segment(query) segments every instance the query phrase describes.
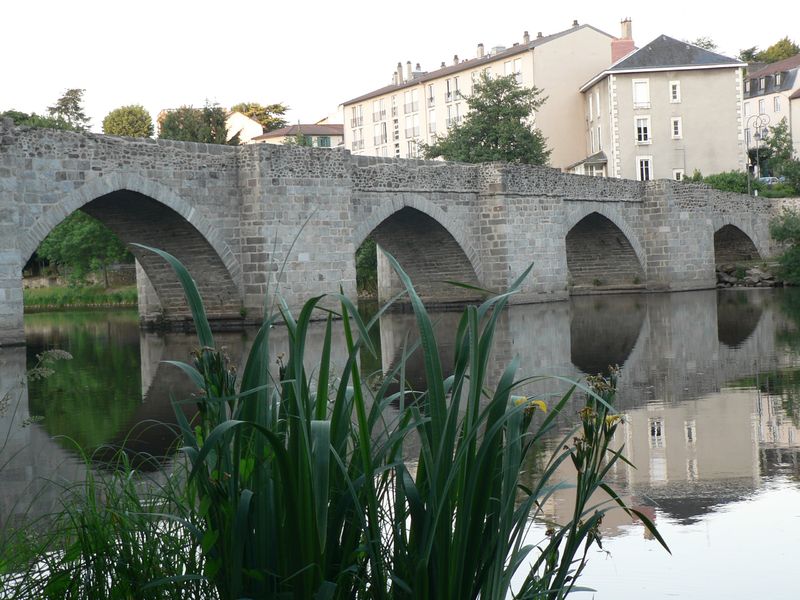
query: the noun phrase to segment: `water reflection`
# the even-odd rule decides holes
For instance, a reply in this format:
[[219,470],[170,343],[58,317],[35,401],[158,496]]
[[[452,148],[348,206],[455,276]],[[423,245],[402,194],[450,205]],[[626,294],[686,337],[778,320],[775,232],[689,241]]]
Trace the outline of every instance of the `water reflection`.
[[[738,507],[749,498],[758,498],[776,481],[798,481],[798,447],[800,416],[800,290],[729,290],[672,294],[578,297],[569,302],[513,307],[500,316],[491,366],[495,381],[512,356],[519,355],[522,374],[555,374],[573,378],[604,371],[609,363],[622,365],[617,406],[627,419],[617,433],[637,469],[618,466],[612,476],[628,502],[667,527],[695,528],[728,507]],[[17,455],[0,473],[4,484],[0,496],[1,515],[13,514],[12,506],[38,478],[78,476],[73,446],[57,436],[67,435],[89,450],[105,445],[120,446],[133,426],[143,421],[174,423],[172,399],[189,397],[192,390],[179,372],[161,361],[168,359],[186,360],[196,343],[190,335],[140,333],[133,312],[27,316],[28,348],[0,348],[0,395],[22,376],[26,365],[43,348],[60,347],[75,354],[74,364],[21,392],[20,410],[0,418],[0,432],[10,431],[9,444],[2,456]],[[362,357],[362,371],[388,370],[397,364],[403,348],[414,342],[414,315],[392,313],[382,316],[374,340],[382,350],[377,358]],[[134,450],[161,456],[168,454],[174,437],[166,427],[140,427],[127,443]],[[451,365],[459,313],[444,313],[433,316],[442,342],[439,349],[445,365]],[[602,524],[608,540],[642,536],[643,528],[615,513]],[[247,351],[253,332],[217,334],[233,358]],[[315,372],[325,327],[321,323],[311,328],[306,368]],[[423,387],[422,356],[418,351],[405,366],[411,385]],[[562,520],[571,499],[566,491],[552,499],[546,510],[553,519]],[[521,390],[531,395],[559,394],[567,385],[555,380]],[[286,329],[276,326],[272,338],[273,356],[286,351]],[[340,339],[334,343],[334,363],[343,365],[347,354]],[[32,413],[44,416],[43,422],[22,427]],[[617,590],[606,598],[636,597]],[[578,401],[565,415],[572,419]]]

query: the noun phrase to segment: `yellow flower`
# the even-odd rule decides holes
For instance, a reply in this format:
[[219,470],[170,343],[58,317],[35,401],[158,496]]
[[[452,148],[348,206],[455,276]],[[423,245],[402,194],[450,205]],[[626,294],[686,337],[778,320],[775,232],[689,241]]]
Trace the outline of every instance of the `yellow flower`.
[[511,398],[515,406],[526,405],[526,410],[534,410],[538,408],[543,412],[547,412],[547,406],[545,402],[541,400],[536,399],[532,399],[526,396],[512,396]]

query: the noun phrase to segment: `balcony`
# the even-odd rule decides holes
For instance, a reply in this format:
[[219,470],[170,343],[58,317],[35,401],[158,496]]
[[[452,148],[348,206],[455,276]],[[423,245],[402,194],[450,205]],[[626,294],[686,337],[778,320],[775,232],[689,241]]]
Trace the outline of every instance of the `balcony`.
[[417,102],[413,102],[409,103],[406,103],[404,106],[405,113],[407,114],[411,113],[418,112],[419,108],[419,103]]
[[459,114],[459,116],[447,118],[447,120],[446,124],[448,128],[461,123],[462,118]]
[[351,119],[351,128],[354,128],[359,127],[363,125],[363,116],[359,116],[361,117],[355,117]]
[[364,147],[364,143],[363,139],[359,140],[353,140],[352,143],[352,150],[362,150]]
[[420,128],[418,127],[413,127],[411,128],[406,128],[405,131],[405,137],[408,138],[418,137],[420,134]]
[[436,124],[435,122],[431,122],[429,123],[428,124],[428,132],[432,134],[436,133]]
[[386,112],[387,111],[383,110],[378,112],[374,112],[372,116],[373,122],[378,122],[386,119]]
[[384,135],[380,135],[378,136],[374,136],[373,141],[374,146],[379,146],[386,143],[388,138]]

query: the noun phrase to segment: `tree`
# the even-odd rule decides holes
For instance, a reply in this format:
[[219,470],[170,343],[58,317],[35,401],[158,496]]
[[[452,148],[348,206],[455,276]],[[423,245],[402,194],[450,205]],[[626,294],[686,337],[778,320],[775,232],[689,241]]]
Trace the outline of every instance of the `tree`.
[[768,163],[771,174],[778,176],[783,175],[785,165],[793,159],[793,144],[785,116],[777,125],[769,128],[769,134],[766,140],[766,146],[769,151],[769,159]]
[[50,263],[65,267],[68,278],[74,283],[82,283],[89,272],[102,270],[106,287],[108,287],[107,266],[119,262],[130,261],[132,257],[118,237],[97,220],[82,212],[78,211],[69,216],[50,233],[41,244],[37,252],[40,257],[47,259]]
[[738,59],[744,62],[749,63],[756,62],[756,57],[759,49],[755,46],[740,50],[738,57]]
[[765,50],[756,54],[756,59],[758,62],[773,63],[796,55],[800,53],[800,47],[786,36]]
[[103,121],[103,133],[110,135],[145,138],[153,136],[154,130],[152,119],[149,113],[140,105],[129,105],[120,107],[107,114]]
[[711,37],[705,36],[700,36],[694,40],[688,41],[688,43],[706,50],[715,51],[718,47],[718,46]]
[[56,101],[55,105],[48,107],[48,114],[54,118],[63,120],[70,124],[77,131],[87,131],[89,127],[89,119],[86,115],[82,106],[84,89],[71,88],[65,91],[65,93]]
[[303,134],[301,130],[299,123],[297,129],[297,133],[294,135],[285,139],[283,143],[285,145],[294,146],[309,147],[313,147],[313,141],[311,136]]
[[260,123],[266,132],[272,131],[287,126],[287,121],[283,118],[289,107],[281,103],[270,104],[265,106],[254,102],[238,103],[231,107],[231,112],[240,112],[252,119]]
[[177,109],[168,111],[160,120],[160,138],[181,141],[189,141],[205,143],[239,145],[239,135],[235,135],[231,140],[227,141],[226,112],[220,105],[206,103],[203,108],[195,108],[191,106],[182,106]]
[[422,149],[426,158],[437,158],[474,163],[494,161],[533,164],[546,164],[551,151],[546,147],[546,140],[540,131],[530,125],[531,116],[540,108],[546,99],[541,96],[542,92],[536,88],[522,88],[513,75],[491,78],[484,74],[475,84],[472,93],[466,100],[469,111],[463,123],[454,125],[445,137],[437,138],[432,145],[423,144]]
[[0,114],[0,118],[11,118],[16,126],[37,127],[63,130],[74,131],[79,131],[65,120],[59,118],[37,115],[35,112],[30,114],[14,110],[8,110]]

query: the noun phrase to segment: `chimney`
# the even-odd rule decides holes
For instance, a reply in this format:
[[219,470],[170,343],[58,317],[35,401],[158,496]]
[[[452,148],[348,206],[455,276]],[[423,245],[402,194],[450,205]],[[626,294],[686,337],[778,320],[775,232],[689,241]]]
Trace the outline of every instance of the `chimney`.
[[401,62],[398,62],[396,68],[396,72],[397,84],[399,85],[403,83],[403,73],[402,66]]
[[611,56],[612,64],[615,63],[627,55],[635,49],[635,47],[632,35],[632,23],[630,18],[627,18],[621,21],[621,37],[611,41]]
[[480,58],[484,57],[484,47],[483,43],[479,43],[477,47],[477,57]]
[[543,36],[542,32],[540,31],[538,32],[537,33],[537,39],[541,39]]
[[392,84],[394,85],[398,85],[398,76],[396,71],[394,71],[392,77]]
[[529,31],[524,31],[523,38],[523,42],[524,44],[528,44],[530,41]]
[[446,64],[443,60],[440,65],[440,68],[445,68],[446,66]]
[[412,65],[411,61],[407,61],[406,66],[406,77],[407,75],[406,81],[410,81],[412,78]]
[[578,21],[576,18],[574,21],[573,19],[572,27],[578,27],[579,25]]
[[459,63],[458,55],[454,55],[453,60],[453,64],[456,65]]

